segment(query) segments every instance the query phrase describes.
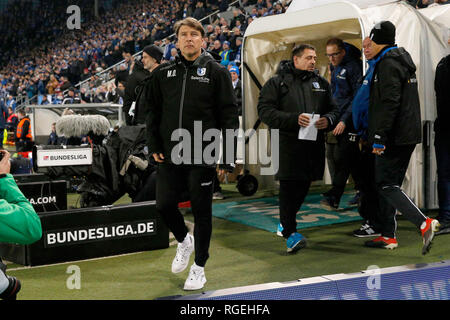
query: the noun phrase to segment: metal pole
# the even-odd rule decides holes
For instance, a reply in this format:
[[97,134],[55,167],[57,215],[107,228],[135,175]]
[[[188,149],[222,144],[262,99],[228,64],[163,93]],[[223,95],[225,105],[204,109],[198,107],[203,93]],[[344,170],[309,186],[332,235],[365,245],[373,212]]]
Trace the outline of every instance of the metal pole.
[[98,0],[95,0],[94,5],[94,12],[96,17],[100,16],[99,15],[98,8]]

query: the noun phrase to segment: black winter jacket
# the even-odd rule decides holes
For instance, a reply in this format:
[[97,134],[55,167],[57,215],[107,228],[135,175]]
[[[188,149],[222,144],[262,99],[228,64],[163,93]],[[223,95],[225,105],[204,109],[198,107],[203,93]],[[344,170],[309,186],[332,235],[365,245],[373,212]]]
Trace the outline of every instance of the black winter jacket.
[[136,89],[140,86],[144,79],[150,75],[150,72],[144,68],[142,62],[136,61],[134,65],[133,70],[131,74],[128,78],[125,88],[123,107],[124,112],[127,125],[132,124],[132,117],[128,114],[131,107],[133,102],[136,101],[137,95]]
[[415,73],[416,68],[409,53],[403,48],[395,48],[387,53],[377,64],[375,68],[370,91],[368,139],[371,146],[374,143],[388,146],[391,145],[407,145],[416,144],[421,142],[421,122],[420,105],[417,86],[417,81]]
[[334,67],[330,64],[331,72],[331,88],[333,95],[333,97],[340,110],[340,119],[338,120],[345,123],[347,128],[353,128],[352,118],[352,104],[353,98],[359,87],[358,81],[362,76],[362,62],[360,58],[361,52],[354,46],[344,42],[346,53],[343,60],[338,66]]
[[261,90],[258,103],[258,114],[262,122],[266,124],[272,129],[279,129],[279,170],[276,176],[279,180],[301,180],[310,181],[322,179],[325,165],[325,157],[324,130],[318,132],[317,141],[298,140],[299,129],[298,118],[300,114],[313,112],[327,118],[329,122],[329,128],[335,125],[339,116],[339,110],[332,98],[329,84],[325,79],[312,72],[296,70],[291,61],[282,61],[279,66],[276,75],[268,80]]
[[450,125],[448,124],[450,120],[450,55],[446,55],[438,64],[436,71],[435,81],[434,85],[435,85],[436,98],[437,116],[434,128],[437,133],[444,133],[448,136],[450,136]]
[[[204,51],[192,64],[186,61],[181,54],[173,61],[163,64],[153,72],[148,87],[148,114],[146,119],[149,149],[150,154],[155,153],[163,153],[166,163],[172,163],[174,159],[180,160],[182,155],[185,160],[189,155],[179,153],[180,142],[171,139],[173,133],[178,129],[186,129],[190,135],[190,164],[216,166],[212,163],[205,163],[202,154],[206,147],[213,142],[207,141],[198,144],[198,139],[202,139],[204,132],[208,129],[215,129],[222,130],[223,136],[223,154],[229,154],[229,147],[234,149],[233,159],[224,159],[224,163],[229,164],[234,163],[236,155],[236,138],[232,144],[228,144],[225,133],[226,128],[235,130],[239,129],[238,111],[230,74],[225,67],[221,66],[209,53]],[[201,132],[194,134],[194,122],[201,122]],[[182,164],[189,164],[184,160]]]

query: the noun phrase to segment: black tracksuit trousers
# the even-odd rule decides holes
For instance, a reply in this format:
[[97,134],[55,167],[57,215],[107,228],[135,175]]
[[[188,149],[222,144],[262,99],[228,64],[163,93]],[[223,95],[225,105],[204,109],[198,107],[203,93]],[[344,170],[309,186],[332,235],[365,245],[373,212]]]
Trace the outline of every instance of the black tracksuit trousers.
[[382,236],[391,238],[395,237],[396,225],[395,214],[397,210],[402,213],[405,218],[420,228],[421,225],[427,218],[405,193],[403,192],[401,188],[409,163],[413,151],[416,145],[404,145],[402,146],[387,146],[386,151],[381,155],[375,157],[375,179],[380,200],[380,207],[379,218],[382,224],[382,228],[381,232]]
[[182,192],[186,189],[188,190],[194,221],[195,263],[199,266],[204,267],[209,256],[209,248],[212,231],[212,198],[214,179],[216,172],[215,168],[208,167],[166,164],[159,164],[157,170],[156,199],[156,209],[178,242],[182,242],[187,235],[188,231],[184,221],[184,217],[178,209],[178,204],[180,201]]
[[311,185],[311,181],[291,180],[280,180],[279,200],[280,210],[280,222],[283,228],[282,233],[284,238],[288,238],[292,233],[296,232],[297,228],[296,215],[302,205]]
[[377,231],[381,230],[382,225],[379,218],[380,206],[380,197],[379,197],[375,181],[375,154],[372,153],[372,148],[365,144],[363,144],[360,154],[360,165],[362,169],[360,172],[361,183],[359,184],[361,195],[358,209],[360,216],[372,226]]
[[360,190],[361,186],[361,174],[360,152],[357,140],[351,142],[349,134],[346,130],[338,139],[338,143],[333,148],[334,172],[332,178],[332,189],[325,193],[326,194],[334,197],[338,204],[345,190],[345,188],[350,174],[352,175],[355,185],[355,189]]

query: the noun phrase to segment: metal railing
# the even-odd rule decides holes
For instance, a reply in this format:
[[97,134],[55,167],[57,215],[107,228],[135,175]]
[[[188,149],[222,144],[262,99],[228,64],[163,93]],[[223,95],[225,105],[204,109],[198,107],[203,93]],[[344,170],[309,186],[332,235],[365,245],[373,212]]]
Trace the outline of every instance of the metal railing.
[[[117,67],[124,63],[126,63],[126,59],[124,59],[119,62],[96,74],[98,76],[99,76],[111,70],[112,69]],[[201,22],[221,12],[220,10],[217,10],[205,17],[200,19],[199,22]],[[87,79],[82,81],[75,85],[75,87],[79,87],[83,84],[90,81],[91,80]],[[134,54],[133,53],[132,59],[142,54],[143,50],[142,50],[138,52]],[[161,40],[163,40],[163,41],[171,38],[175,36],[177,34],[173,33],[167,37]],[[239,3],[239,0],[236,0],[229,4],[229,8],[233,6],[234,4]]]

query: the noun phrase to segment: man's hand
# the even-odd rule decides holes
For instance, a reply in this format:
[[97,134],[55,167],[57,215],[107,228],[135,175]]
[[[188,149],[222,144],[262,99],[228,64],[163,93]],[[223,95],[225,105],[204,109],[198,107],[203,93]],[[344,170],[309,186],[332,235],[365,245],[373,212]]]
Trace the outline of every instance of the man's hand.
[[338,124],[333,131],[333,133],[335,136],[340,135],[343,133],[346,127],[345,123],[342,121],[338,123]]
[[315,127],[320,130],[322,129],[326,129],[328,127],[329,123],[327,118],[326,117],[323,117],[319,118],[315,123]]
[[9,158],[10,160],[10,154],[8,151],[4,150],[0,150],[0,152],[3,156],[2,160],[0,162],[0,174],[5,174],[10,173],[10,163]]
[[159,163],[163,163],[164,161],[164,157],[162,153],[153,153],[152,155],[155,161]]
[[302,114],[299,115],[298,120],[298,124],[303,127],[307,127],[309,125],[311,117],[310,115],[302,113]]

